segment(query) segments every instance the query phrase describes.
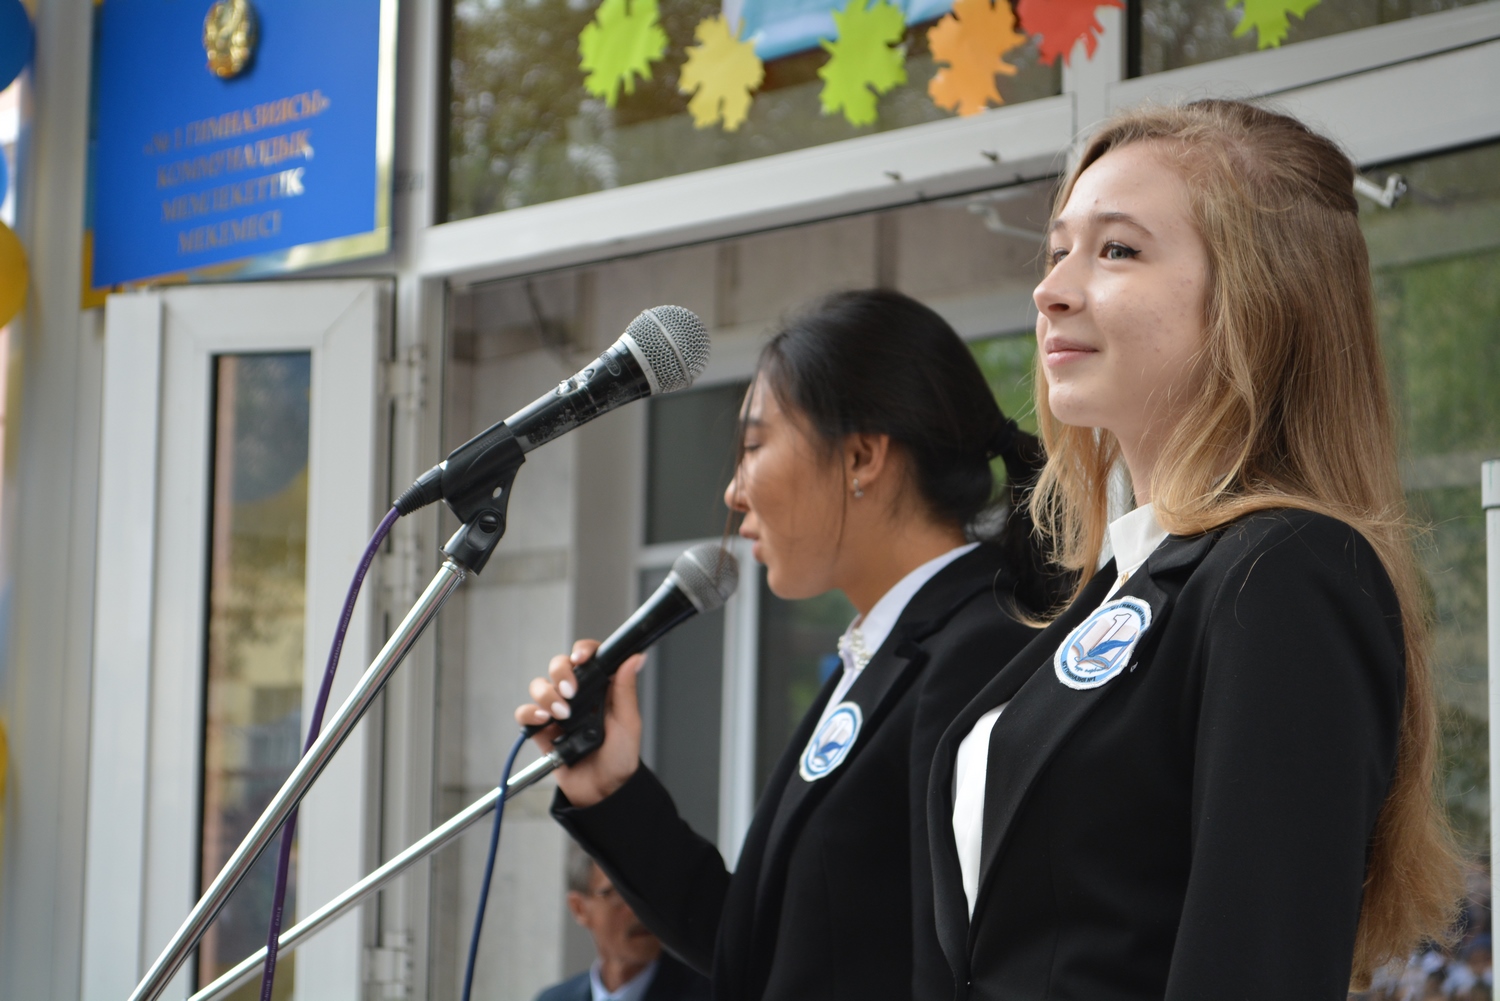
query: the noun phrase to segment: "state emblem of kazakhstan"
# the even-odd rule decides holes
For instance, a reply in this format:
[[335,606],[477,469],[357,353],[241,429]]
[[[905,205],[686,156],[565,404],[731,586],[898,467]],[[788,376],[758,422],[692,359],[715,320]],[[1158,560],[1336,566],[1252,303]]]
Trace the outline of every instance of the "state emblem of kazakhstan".
[[826,776],[842,764],[857,739],[862,723],[862,712],[858,704],[846,701],[836,706],[814,733],[802,755],[799,769],[801,777],[808,782],[813,782]]
[[257,40],[257,23],[254,9],[249,0],[217,0],[210,8],[204,20],[203,41],[210,71],[222,79],[233,78],[243,71],[253,55]]
[[1122,598],[1102,606],[1075,628],[1053,656],[1057,677],[1064,685],[1077,690],[1087,690],[1099,687],[1118,675],[1125,668],[1139,640],[1151,623],[1151,610],[1149,604],[1134,598]]

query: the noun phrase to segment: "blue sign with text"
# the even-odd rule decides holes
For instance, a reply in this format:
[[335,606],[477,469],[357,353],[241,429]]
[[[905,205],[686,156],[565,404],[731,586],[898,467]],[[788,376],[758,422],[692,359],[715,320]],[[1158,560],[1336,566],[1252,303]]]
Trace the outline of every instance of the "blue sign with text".
[[185,272],[374,232],[382,226],[380,206],[388,206],[388,192],[379,191],[381,91],[381,0],[103,0],[99,12],[91,211],[94,289]]

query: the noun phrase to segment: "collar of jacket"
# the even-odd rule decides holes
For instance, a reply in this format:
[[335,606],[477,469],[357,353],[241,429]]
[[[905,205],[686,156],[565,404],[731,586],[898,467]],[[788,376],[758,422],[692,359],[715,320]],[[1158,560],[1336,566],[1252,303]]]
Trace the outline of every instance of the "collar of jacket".
[[[993,869],[1010,828],[1035,779],[1067,738],[1112,686],[1108,684],[1082,692],[1060,684],[1050,666],[1054,653],[1067,634],[1100,605],[1116,577],[1112,561],[1089,582],[1076,600],[1013,659],[948,727],[938,746],[929,787],[929,813],[938,939],[959,984],[968,981],[971,929],[956,847],[951,834],[954,768],[958,745],[984,713],[1004,703],[1011,703],[992,734],[988,757],[977,914],[985,905]],[[1190,537],[1169,536],[1114,597],[1135,597],[1148,601],[1152,611],[1151,624],[1133,658],[1132,667],[1148,659],[1184,579],[1204,558],[1219,535],[1218,531]]]
[[751,944],[747,969],[729,979],[745,987],[737,997],[760,998],[776,939],[787,871],[796,837],[818,803],[853,766],[863,748],[926,664],[929,656],[922,643],[941,630],[969,602],[989,593],[1008,600],[1012,584],[999,547],[983,544],[945,567],[911,598],[890,633],[845,697],[861,706],[863,722],[854,746],[838,768],[815,783],[801,779],[798,762],[837,684],[838,674],[829,678],[796,729],[771,774],[740,853],[730,895],[754,894],[753,905],[742,909],[727,902],[724,914],[741,913],[751,915],[752,927],[720,925],[720,943],[748,940]]

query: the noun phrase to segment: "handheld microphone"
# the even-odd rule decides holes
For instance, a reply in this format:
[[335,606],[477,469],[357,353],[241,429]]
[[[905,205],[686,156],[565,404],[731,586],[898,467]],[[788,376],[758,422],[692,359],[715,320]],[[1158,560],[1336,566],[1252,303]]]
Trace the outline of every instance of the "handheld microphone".
[[[564,733],[554,742],[553,751],[569,765],[595,750],[603,740],[603,707],[611,678],[625,660],[649,647],[672,629],[694,615],[721,607],[738,587],[738,565],[734,555],[715,543],[702,543],[679,555],[666,579],[629,619],[600,644],[593,657],[576,669],[577,693],[568,701],[573,713],[568,718],[553,721]],[[524,730],[529,737],[553,723],[529,725]]]
[[528,406],[459,446],[441,463],[426,472],[396,500],[395,507],[403,516],[442,498],[464,523],[494,504],[529,451],[613,409],[646,396],[677,391],[691,384],[707,365],[710,352],[709,338],[702,322],[691,310],[666,304],[643,311],[608,349],[589,365]]

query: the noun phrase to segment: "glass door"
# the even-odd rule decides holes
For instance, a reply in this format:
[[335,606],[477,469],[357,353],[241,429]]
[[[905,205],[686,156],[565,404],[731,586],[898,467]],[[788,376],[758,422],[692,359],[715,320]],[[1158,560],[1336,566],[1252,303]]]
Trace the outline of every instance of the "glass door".
[[[379,402],[381,349],[387,343],[389,285],[380,281],[337,281],[171,289],[111,297],[107,317],[86,900],[84,995],[126,997],[294,766],[349,578],[388,498],[376,443],[386,435]],[[369,870],[369,727],[360,726],[303,803],[284,926],[349,886]],[[231,897],[166,997],[185,997],[264,945],[275,860],[270,850]],[[364,918],[355,912],[283,958],[276,997],[352,1001],[364,994]],[[340,704],[374,652],[378,587],[368,585],[349,632],[330,705]],[[259,984],[249,984],[236,997],[254,998]]]
[[[204,677],[201,832],[198,888],[205,890],[294,767],[301,752],[305,628],[311,351],[255,354],[224,354],[216,356],[207,629]],[[196,985],[202,988],[264,944],[271,909],[276,863],[274,851],[261,857],[205,937],[199,956]],[[291,997],[296,952],[281,959],[276,997]],[[287,914],[296,914],[296,850],[284,907]],[[258,997],[258,986],[252,982],[234,996]]]

